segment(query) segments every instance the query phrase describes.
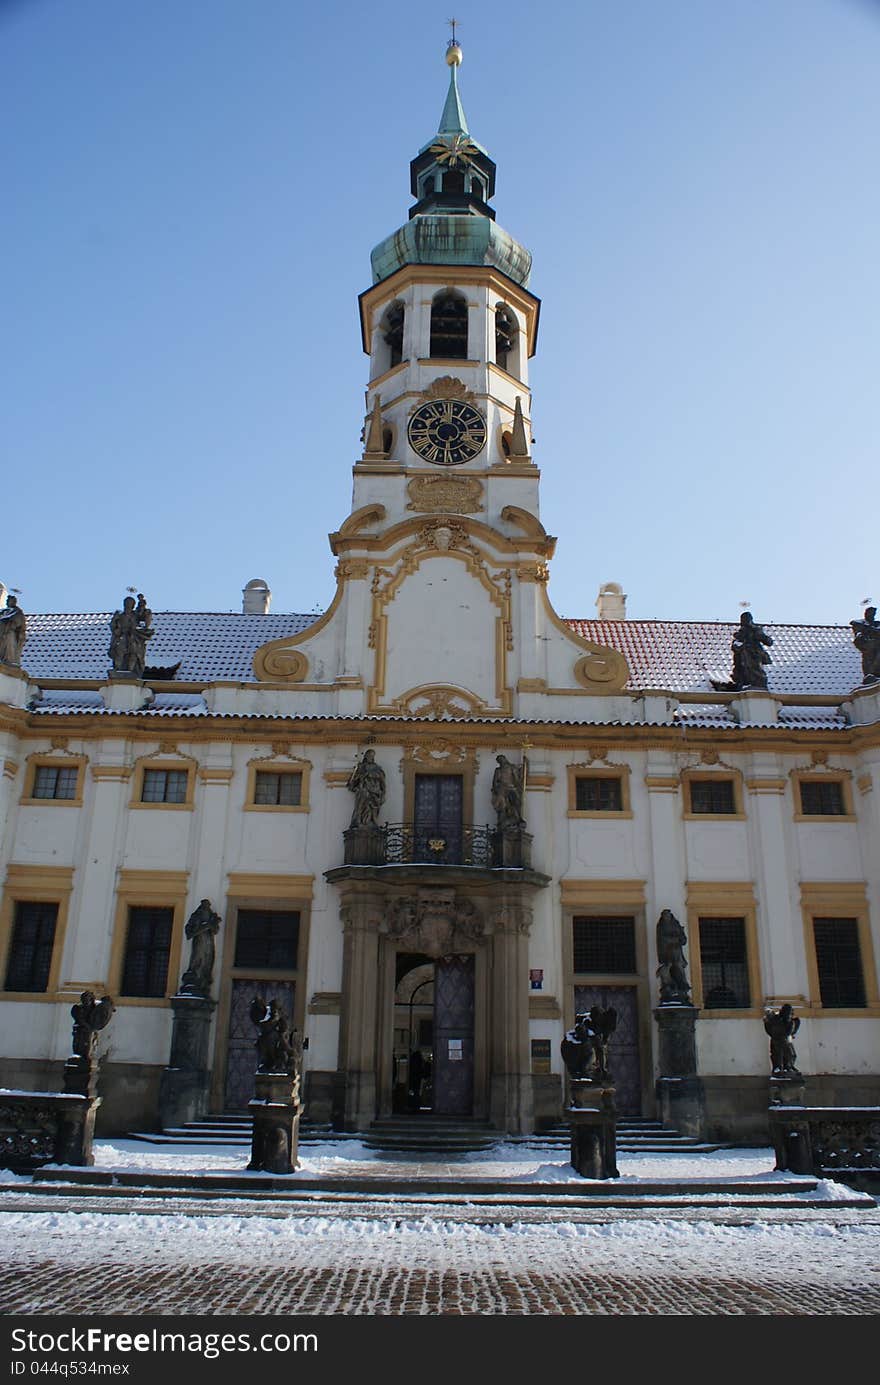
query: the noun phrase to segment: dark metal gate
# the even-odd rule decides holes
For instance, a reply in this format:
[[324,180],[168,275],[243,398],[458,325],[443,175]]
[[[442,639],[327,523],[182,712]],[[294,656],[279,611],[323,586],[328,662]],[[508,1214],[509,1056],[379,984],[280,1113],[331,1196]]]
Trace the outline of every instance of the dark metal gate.
[[433,1087],[433,1111],[439,1114],[469,1116],[473,1114],[475,959],[473,955],[454,955],[437,960],[435,971]]
[[587,1011],[594,1005],[615,1007],[617,1014],[617,1027],[611,1039],[609,1054],[609,1066],[615,1088],[615,1102],[618,1113],[622,1115],[642,1115],[637,992],[635,987],[619,986],[576,986],[574,992],[575,1014]]
[[257,1061],[256,1041],[257,1031],[250,1017],[250,1006],[255,997],[260,996],[267,1001],[275,998],[290,1021],[293,1015],[295,982],[236,977],[232,982],[228,1036],[225,1096],[225,1110],[230,1111],[244,1111],[254,1095],[255,1086],[254,1079]]

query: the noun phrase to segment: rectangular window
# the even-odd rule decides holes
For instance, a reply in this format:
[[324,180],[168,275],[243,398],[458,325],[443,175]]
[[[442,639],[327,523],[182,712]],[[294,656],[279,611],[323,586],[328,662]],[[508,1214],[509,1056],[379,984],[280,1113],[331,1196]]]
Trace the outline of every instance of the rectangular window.
[[272,772],[258,771],[255,776],[254,804],[266,806],[298,806],[301,802],[302,776],[301,772]]
[[298,911],[239,909],[237,919],[236,941],[234,966],[244,968],[295,971],[297,966],[298,943],[300,916]]
[[121,990],[123,996],[156,998],[165,996],[166,992],[174,913],[172,908],[138,907],[130,907]]
[[750,995],[747,960],[745,919],[741,917],[700,917],[699,926],[703,1006],[707,1009],[749,1009]]
[[802,815],[831,816],[846,815],[847,810],[844,798],[842,781],[830,779],[801,780],[799,784]]
[[735,815],[737,811],[733,780],[713,776],[701,779],[689,779],[691,813],[698,814]]
[[615,974],[636,972],[635,921],[633,917],[606,917],[581,916],[573,918],[573,969],[575,973],[592,973]]
[[47,992],[59,907],[57,903],[28,902],[20,901],[16,903],[5,983],[5,991],[43,993]]
[[79,771],[77,767],[37,766],[35,773],[32,795],[33,798],[52,800],[72,800],[76,798]]
[[609,776],[585,776],[576,778],[576,811],[599,812],[619,812],[623,810],[622,780],[618,774]]
[[147,803],[162,803],[177,804],[186,802],[188,783],[188,771],[147,769],[144,771],[141,801]]
[[828,1008],[863,1008],[867,1005],[858,932],[857,918],[813,918],[814,941],[822,1007]]

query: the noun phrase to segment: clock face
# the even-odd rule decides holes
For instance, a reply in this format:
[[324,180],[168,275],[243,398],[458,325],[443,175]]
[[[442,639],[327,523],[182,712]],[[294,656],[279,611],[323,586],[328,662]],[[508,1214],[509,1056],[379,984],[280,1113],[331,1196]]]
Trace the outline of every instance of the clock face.
[[420,406],[410,418],[407,431],[410,445],[419,456],[430,463],[441,466],[461,465],[479,454],[486,442],[486,427],[484,418],[478,410],[463,401],[452,399],[439,399]]

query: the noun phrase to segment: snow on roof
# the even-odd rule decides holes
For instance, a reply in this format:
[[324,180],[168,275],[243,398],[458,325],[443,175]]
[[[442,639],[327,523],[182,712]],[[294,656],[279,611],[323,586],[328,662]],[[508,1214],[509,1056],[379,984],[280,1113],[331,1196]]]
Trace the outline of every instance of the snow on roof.
[[[712,680],[723,682],[731,677],[731,642],[737,623],[640,620],[569,619],[565,622],[583,639],[619,650],[630,667],[629,690],[662,689],[673,692],[712,692]],[[270,614],[154,612],[154,635],[148,646],[148,667],[172,670],[176,682],[254,681],[252,660],[256,650],[269,641],[301,633],[319,618],[317,614]],[[861,663],[848,626],[764,625],[774,640],[768,674],[769,690],[785,694],[846,696],[862,682]],[[30,614],[23,666],[32,679],[104,680],[107,676],[110,614]],[[701,712],[713,725],[730,721],[724,708],[709,704]],[[189,705],[172,703],[164,693],[153,705],[154,710],[193,710]],[[81,695],[57,694],[58,702],[82,704]],[[812,721],[828,715],[804,707],[800,715]],[[795,721],[795,708],[788,708],[787,717]]]

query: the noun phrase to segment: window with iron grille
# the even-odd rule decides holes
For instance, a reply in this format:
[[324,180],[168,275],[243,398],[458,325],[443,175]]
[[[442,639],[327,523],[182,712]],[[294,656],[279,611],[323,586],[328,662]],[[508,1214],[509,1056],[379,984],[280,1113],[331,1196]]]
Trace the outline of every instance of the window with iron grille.
[[163,998],[166,993],[173,923],[173,908],[137,907],[129,908],[128,924],[121,987],[122,996]]
[[842,781],[830,779],[800,780],[801,811],[803,815],[831,816],[846,815],[846,810]]
[[32,794],[33,798],[52,800],[72,800],[76,798],[79,771],[78,767],[62,767],[45,765],[36,767]]
[[635,932],[635,919],[631,917],[610,917],[578,916],[573,918],[573,969],[575,973],[592,973],[615,974],[636,972]]
[[173,770],[145,769],[144,774],[141,801],[148,803],[163,803],[174,804],[186,802],[188,783],[188,770]]
[[299,806],[301,802],[302,776],[301,772],[279,772],[257,771],[255,778],[254,804],[265,806]]
[[59,907],[57,903],[17,901],[15,907],[15,913],[6,971],[5,990],[17,992],[47,992]]
[[618,775],[607,776],[584,776],[576,778],[576,801],[575,806],[577,811],[602,812],[619,812],[623,810],[622,778]]
[[828,1008],[862,1008],[867,1005],[858,930],[858,920],[854,918],[813,918],[813,926],[816,958],[822,1006]]
[[300,915],[298,911],[239,909],[237,917],[236,941],[234,966],[244,968],[295,971],[297,962]]
[[707,1009],[748,1009],[750,1002],[745,919],[741,917],[700,917],[699,926],[703,1006]]
[[689,779],[691,813],[698,814],[734,815],[737,810],[733,780],[713,776],[701,779]]

